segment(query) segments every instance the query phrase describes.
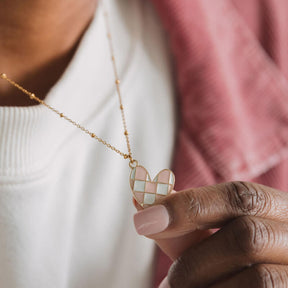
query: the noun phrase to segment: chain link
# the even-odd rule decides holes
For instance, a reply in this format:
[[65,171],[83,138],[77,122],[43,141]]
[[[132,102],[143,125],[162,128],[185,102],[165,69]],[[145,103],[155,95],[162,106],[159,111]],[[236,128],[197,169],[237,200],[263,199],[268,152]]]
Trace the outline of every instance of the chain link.
[[7,81],[16,88],[26,94],[30,99],[35,101],[45,106],[52,111],[57,114],[62,118],[69,122],[73,125],[92,137],[94,139],[101,143],[107,147],[120,155],[125,159],[129,159],[129,165],[131,169],[136,165],[137,167],[138,163],[137,160],[133,159],[127,126],[124,110],[124,107],[121,94],[119,74],[118,73],[114,51],[114,48],[112,40],[112,36],[108,17],[108,13],[106,9],[102,0],[99,2],[102,4],[104,17],[105,17],[105,22],[107,35],[113,68],[115,79],[116,91],[118,96],[119,102],[119,108],[121,112],[122,124],[123,124],[124,134],[126,141],[128,153],[124,153],[105,140],[93,133],[58,110],[39,98],[33,93],[27,90],[17,83],[8,77],[5,73],[1,73],[0,76],[3,79]]

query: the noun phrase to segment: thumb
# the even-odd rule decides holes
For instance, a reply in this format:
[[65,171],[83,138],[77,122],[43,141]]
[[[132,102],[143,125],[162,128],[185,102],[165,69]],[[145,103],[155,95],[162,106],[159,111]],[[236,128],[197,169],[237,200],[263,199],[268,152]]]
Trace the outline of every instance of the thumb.
[[[199,243],[215,232],[211,230],[192,231],[193,232],[180,236],[168,238],[167,239],[163,238],[159,239],[153,238],[155,231],[161,229],[161,227],[155,227],[156,223],[152,223],[155,218],[162,219],[162,226],[168,225],[167,221],[167,215],[165,215],[165,210],[161,211],[161,208],[154,206],[145,209],[145,214],[140,212],[144,210],[137,202],[133,197],[133,203],[138,212],[134,216],[134,222],[136,230],[140,235],[145,235],[149,238],[155,240],[156,243],[163,252],[170,257],[173,261],[181,255],[184,251],[193,246]],[[171,193],[177,193],[175,190]],[[149,236],[150,233],[153,236]]]

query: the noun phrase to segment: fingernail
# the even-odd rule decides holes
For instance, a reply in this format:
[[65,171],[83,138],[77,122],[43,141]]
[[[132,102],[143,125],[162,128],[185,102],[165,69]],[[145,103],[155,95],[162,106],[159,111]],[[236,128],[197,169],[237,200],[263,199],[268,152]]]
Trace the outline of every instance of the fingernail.
[[167,209],[162,205],[158,205],[142,210],[134,215],[134,222],[137,233],[141,235],[149,235],[159,233],[163,231],[168,227],[169,223],[169,215]]
[[168,278],[166,277],[161,283],[159,287],[157,288],[170,288],[169,281],[168,283]]

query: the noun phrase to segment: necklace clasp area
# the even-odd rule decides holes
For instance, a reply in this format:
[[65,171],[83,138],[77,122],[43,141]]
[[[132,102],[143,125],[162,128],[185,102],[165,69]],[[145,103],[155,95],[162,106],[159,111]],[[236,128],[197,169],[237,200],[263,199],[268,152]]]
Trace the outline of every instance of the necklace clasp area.
[[132,170],[133,169],[138,166],[138,161],[134,159],[133,158],[131,154],[130,155],[126,154],[128,155],[124,155],[127,156],[128,159],[130,159],[129,166]]

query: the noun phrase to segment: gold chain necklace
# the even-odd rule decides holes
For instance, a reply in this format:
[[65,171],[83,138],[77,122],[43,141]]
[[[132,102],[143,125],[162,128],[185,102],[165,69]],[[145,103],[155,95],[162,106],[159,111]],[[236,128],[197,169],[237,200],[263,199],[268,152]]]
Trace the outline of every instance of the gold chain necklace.
[[29,91],[8,77],[5,73],[1,73],[0,76],[2,79],[7,81],[13,86],[28,96],[33,102],[33,100],[45,106],[56,114],[84,132],[94,139],[120,155],[125,159],[129,159],[129,166],[131,170],[129,182],[135,199],[143,208],[145,208],[156,203],[160,199],[170,194],[174,187],[175,181],[175,177],[172,171],[168,169],[165,169],[159,172],[156,177],[152,181],[148,172],[143,166],[138,165],[138,161],[132,157],[132,153],[126,121],[121,93],[119,76],[117,68],[111,31],[109,23],[109,16],[103,0],[99,0],[100,4],[102,4],[104,18],[111,57],[115,79],[116,90],[119,101],[119,108],[121,113],[122,121],[127,147],[128,153],[124,153],[108,142],[90,131],[80,124],[76,122],[63,113],[59,111],[38,97],[33,93]]

